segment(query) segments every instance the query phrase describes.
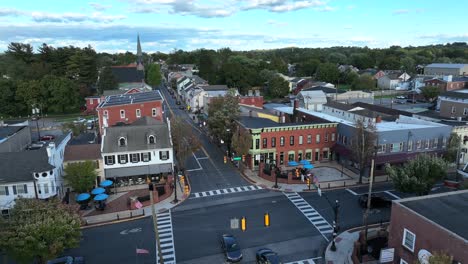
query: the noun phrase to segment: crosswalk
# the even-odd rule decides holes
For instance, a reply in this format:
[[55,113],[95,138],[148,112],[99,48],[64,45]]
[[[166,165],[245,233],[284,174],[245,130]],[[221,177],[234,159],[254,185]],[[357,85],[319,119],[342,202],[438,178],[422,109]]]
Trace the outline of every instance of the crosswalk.
[[228,194],[233,193],[251,191],[259,190],[263,189],[262,187],[254,185],[250,185],[248,186],[244,186],[228,188],[215,190],[201,192],[197,192],[192,194],[193,198],[198,198],[211,196]]
[[283,264],[315,264],[315,263],[314,259],[310,258],[312,259],[308,259],[296,261],[285,263]]
[[309,221],[313,224],[326,240],[328,243],[329,239],[327,236],[333,233],[333,228],[317,211],[298,194],[294,192],[290,193],[283,192],[284,195],[304,214]]
[[[175,264],[176,260],[174,244],[174,240],[172,227],[171,210],[165,213],[161,213],[157,215],[157,224],[160,243],[162,254],[163,259],[165,264]],[[156,254],[157,263],[160,263],[158,254]]]

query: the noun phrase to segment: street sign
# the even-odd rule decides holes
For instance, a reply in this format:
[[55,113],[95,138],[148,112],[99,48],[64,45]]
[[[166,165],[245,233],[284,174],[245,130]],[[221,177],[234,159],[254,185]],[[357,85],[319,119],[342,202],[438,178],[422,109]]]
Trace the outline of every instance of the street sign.
[[233,160],[236,161],[240,161],[241,159],[241,157],[234,157]]
[[385,249],[382,249],[380,253],[380,263],[384,263],[393,262],[394,258],[394,253],[395,249],[393,248],[389,248]]
[[239,229],[239,219],[235,218],[232,218],[230,221],[231,229]]

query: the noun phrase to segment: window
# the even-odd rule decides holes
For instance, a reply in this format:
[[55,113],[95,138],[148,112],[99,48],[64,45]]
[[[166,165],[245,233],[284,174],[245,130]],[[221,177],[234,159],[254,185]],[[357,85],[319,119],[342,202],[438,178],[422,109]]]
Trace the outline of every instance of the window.
[[316,142],[317,144],[320,143],[320,134],[317,134],[316,137]]
[[169,159],[169,151],[159,151],[159,156],[160,160],[165,160]]
[[419,149],[421,149],[421,144],[422,146],[421,141],[422,140],[417,140],[416,144],[416,148]]
[[152,159],[151,158],[150,152],[146,152],[141,154],[142,158],[143,163],[144,162],[148,162]]
[[412,151],[413,145],[413,141],[408,141],[407,151]]
[[386,145],[384,144],[379,144],[378,151],[377,149],[378,153],[385,153],[386,151]]
[[136,109],[136,117],[139,118],[141,117],[141,110],[140,109]]
[[9,194],[9,190],[8,186],[0,186],[0,196],[5,195],[3,196],[8,196]]
[[428,138],[425,142],[425,149],[429,149],[429,145],[430,141]]
[[262,146],[263,148],[267,148],[267,138],[263,138],[262,141]]
[[294,155],[295,157],[294,153],[289,153],[288,156],[288,161],[294,161]]
[[290,146],[293,146],[294,144],[294,136],[290,136]]
[[312,135],[308,135],[307,138],[307,143],[310,144],[312,143]]
[[331,141],[334,142],[335,140],[335,133],[332,133],[331,136]]
[[90,105],[93,105],[94,103],[94,99],[90,99]]
[[452,106],[451,109],[451,113],[455,113],[456,111],[456,110],[455,106]]
[[403,151],[404,149],[404,144],[405,143],[401,142],[399,144],[399,151]]
[[148,143],[151,144],[155,144],[155,137],[152,135],[151,134],[148,138]]
[[328,133],[326,133],[324,137],[324,142],[328,142]]
[[404,232],[402,244],[404,247],[408,249],[412,252],[414,252],[414,249],[416,236],[415,234],[405,228],[404,227]]
[[280,165],[283,165],[284,163],[284,152],[280,152]]
[[140,161],[140,155],[137,153],[132,153],[131,155],[130,153],[130,158],[132,163],[136,163]]
[[271,139],[271,147],[276,147],[276,139],[277,138],[273,137]]
[[104,112],[104,116],[107,117],[108,117],[108,111],[106,109]]
[[442,141],[442,148],[445,148],[447,143],[447,138],[444,137]]
[[120,110],[120,118],[125,118],[125,110]]
[[260,147],[259,148],[260,140],[261,139],[256,139],[255,142],[255,149],[259,149]]
[[299,136],[299,145],[302,145],[303,143],[303,136],[301,136],[303,135]]
[[115,158],[112,154],[112,156],[105,156],[105,164],[107,165],[111,165],[115,164]]
[[44,193],[47,194],[49,193],[49,188],[48,183],[45,183],[44,186]]
[[156,108],[152,108],[152,116],[155,117],[157,116],[157,109]]
[[284,146],[285,142],[285,138],[284,137],[280,137],[280,146]]
[[436,139],[433,139],[433,148],[438,148],[438,138],[434,138]]
[[118,155],[118,160],[120,164],[126,164],[128,161],[128,156],[125,154],[120,154],[122,155]]
[[119,142],[119,146],[125,146],[126,144],[126,139],[124,137],[120,137]]
[[305,159],[307,160],[311,160],[312,158],[312,152],[311,151],[307,151],[305,154]]

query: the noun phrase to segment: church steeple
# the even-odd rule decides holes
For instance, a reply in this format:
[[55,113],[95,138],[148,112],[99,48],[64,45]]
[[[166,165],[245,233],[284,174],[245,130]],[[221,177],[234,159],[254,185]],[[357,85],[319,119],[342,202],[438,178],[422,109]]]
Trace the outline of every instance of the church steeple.
[[142,55],[142,51],[141,47],[139,34],[137,34],[137,66],[137,70],[144,70],[143,59]]

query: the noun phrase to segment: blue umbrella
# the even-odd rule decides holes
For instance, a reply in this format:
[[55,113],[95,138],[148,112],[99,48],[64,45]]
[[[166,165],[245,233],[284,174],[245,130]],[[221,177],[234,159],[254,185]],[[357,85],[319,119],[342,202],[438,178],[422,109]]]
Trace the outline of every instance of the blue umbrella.
[[84,201],[90,198],[90,194],[86,193],[82,193],[80,194],[76,197],[76,201],[79,202]]
[[102,187],[108,187],[112,185],[114,183],[110,180],[106,180],[100,183],[101,188]]
[[92,194],[95,195],[103,194],[105,191],[105,189],[100,187],[98,188],[96,188],[91,191]]
[[311,164],[307,164],[303,166],[305,170],[306,169],[312,169],[315,167]]
[[96,201],[102,201],[107,199],[108,197],[108,195],[103,193],[100,194],[95,196],[94,199]]
[[310,164],[310,161],[306,160],[302,160],[301,159],[300,164],[305,165]]
[[289,161],[288,164],[288,166],[297,166],[300,164],[295,161]]

